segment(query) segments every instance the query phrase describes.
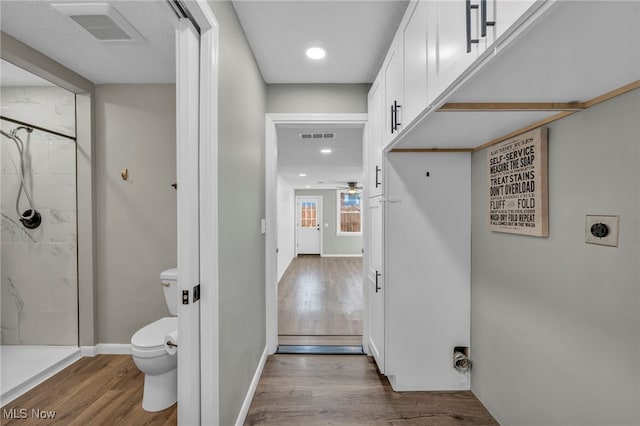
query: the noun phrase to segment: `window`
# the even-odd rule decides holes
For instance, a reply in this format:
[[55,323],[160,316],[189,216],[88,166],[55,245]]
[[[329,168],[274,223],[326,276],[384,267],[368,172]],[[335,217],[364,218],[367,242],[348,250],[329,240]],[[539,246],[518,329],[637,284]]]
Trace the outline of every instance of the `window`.
[[362,231],[361,225],[362,221],[361,196],[361,193],[357,192],[342,191],[338,190],[337,193],[337,235],[361,235]]
[[317,225],[317,202],[301,202],[301,215],[300,226],[303,228],[315,228]]

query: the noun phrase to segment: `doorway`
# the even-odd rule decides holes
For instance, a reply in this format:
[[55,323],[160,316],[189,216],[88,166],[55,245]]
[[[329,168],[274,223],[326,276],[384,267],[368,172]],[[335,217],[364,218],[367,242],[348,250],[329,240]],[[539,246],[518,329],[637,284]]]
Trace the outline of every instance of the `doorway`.
[[297,255],[321,255],[322,239],[321,227],[322,221],[322,197],[302,196],[296,196],[296,251]]
[[[266,167],[267,227],[278,231],[267,233],[266,281],[267,285],[267,344],[269,353],[275,353],[279,346],[340,345],[357,345],[360,354],[366,331],[366,319],[363,314],[366,302],[363,290],[362,240],[364,232],[340,234],[339,192],[350,189],[349,183],[362,182],[362,162],[366,131],[366,114],[266,114],[266,152],[276,152],[276,156],[268,157]],[[319,174],[329,168],[328,158],[343,161],[348,157],[345,146],[337,143],[342,129],[357,135],[357,149],[355,169],[334,167],[331,176]],[[311,162],[300,161],[302,157],[293,155],[299,150],[307,149],[313,147],[306,155],[316,155]],[[281,142],[288,136],[297,139],[287,145]]]

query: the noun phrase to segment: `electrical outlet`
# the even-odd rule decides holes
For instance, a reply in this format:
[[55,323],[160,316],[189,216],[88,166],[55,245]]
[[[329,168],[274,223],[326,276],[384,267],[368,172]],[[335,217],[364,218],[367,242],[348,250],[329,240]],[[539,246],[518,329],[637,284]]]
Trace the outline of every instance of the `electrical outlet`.
[[619,226],[619,216],[609,215],[586,215],[585,228],[585,243],[616,247],[618,246]]

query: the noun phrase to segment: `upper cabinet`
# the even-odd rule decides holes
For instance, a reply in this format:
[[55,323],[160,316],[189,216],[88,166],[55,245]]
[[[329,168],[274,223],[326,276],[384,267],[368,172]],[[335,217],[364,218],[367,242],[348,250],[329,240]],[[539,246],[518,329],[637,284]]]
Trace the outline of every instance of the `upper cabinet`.
[[526,18],[528,12],[536,9],[533,5],[539,5],[543,2],[532,0],[480,0],[480,35],[486,39],[486,43],[490,44],[507,31],[517,20]]
[[385,123],[383,124],[384,134],[383,141],[385,146],[394,139],[400,133],[403,124],[404,100],[404,71],[402,41],[401,34],[396,34],[383,65],[382,71],[384,92]]
[[388,146],[436,101],[445,95],[454,82],[466,73],[474,62],[488,49],[493,47],[500,37],[525,19],[545,1],[524,0],[415,0],[410,2],[380,70],[380,83],[382,90],[382,147]]
[[403,120],[408,123],[414,120],[427,106],[427,29],[426,25],[427,19],[427,1],[423,1],[409,4],[407,18],[401,27],[403,43],[404,73],[404,107]]
[[431,104],[457,78],[470,66],[486,48],[486,36],[481,43],[480,20],[480,12],[478,4],[470,1],[431,0],[427,2],[427,19],[426,23],[428,46],[427,83],[427,103]]

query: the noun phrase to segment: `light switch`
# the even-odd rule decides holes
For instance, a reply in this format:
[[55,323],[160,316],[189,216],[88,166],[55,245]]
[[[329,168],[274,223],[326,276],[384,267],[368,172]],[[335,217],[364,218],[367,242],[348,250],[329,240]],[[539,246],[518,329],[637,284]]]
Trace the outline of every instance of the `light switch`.
[[587,215],[585,223],[585,243],[616,247],[618,246],[619,226],[619,216],[613,215],[603,215],[599,216],[595,215]]

